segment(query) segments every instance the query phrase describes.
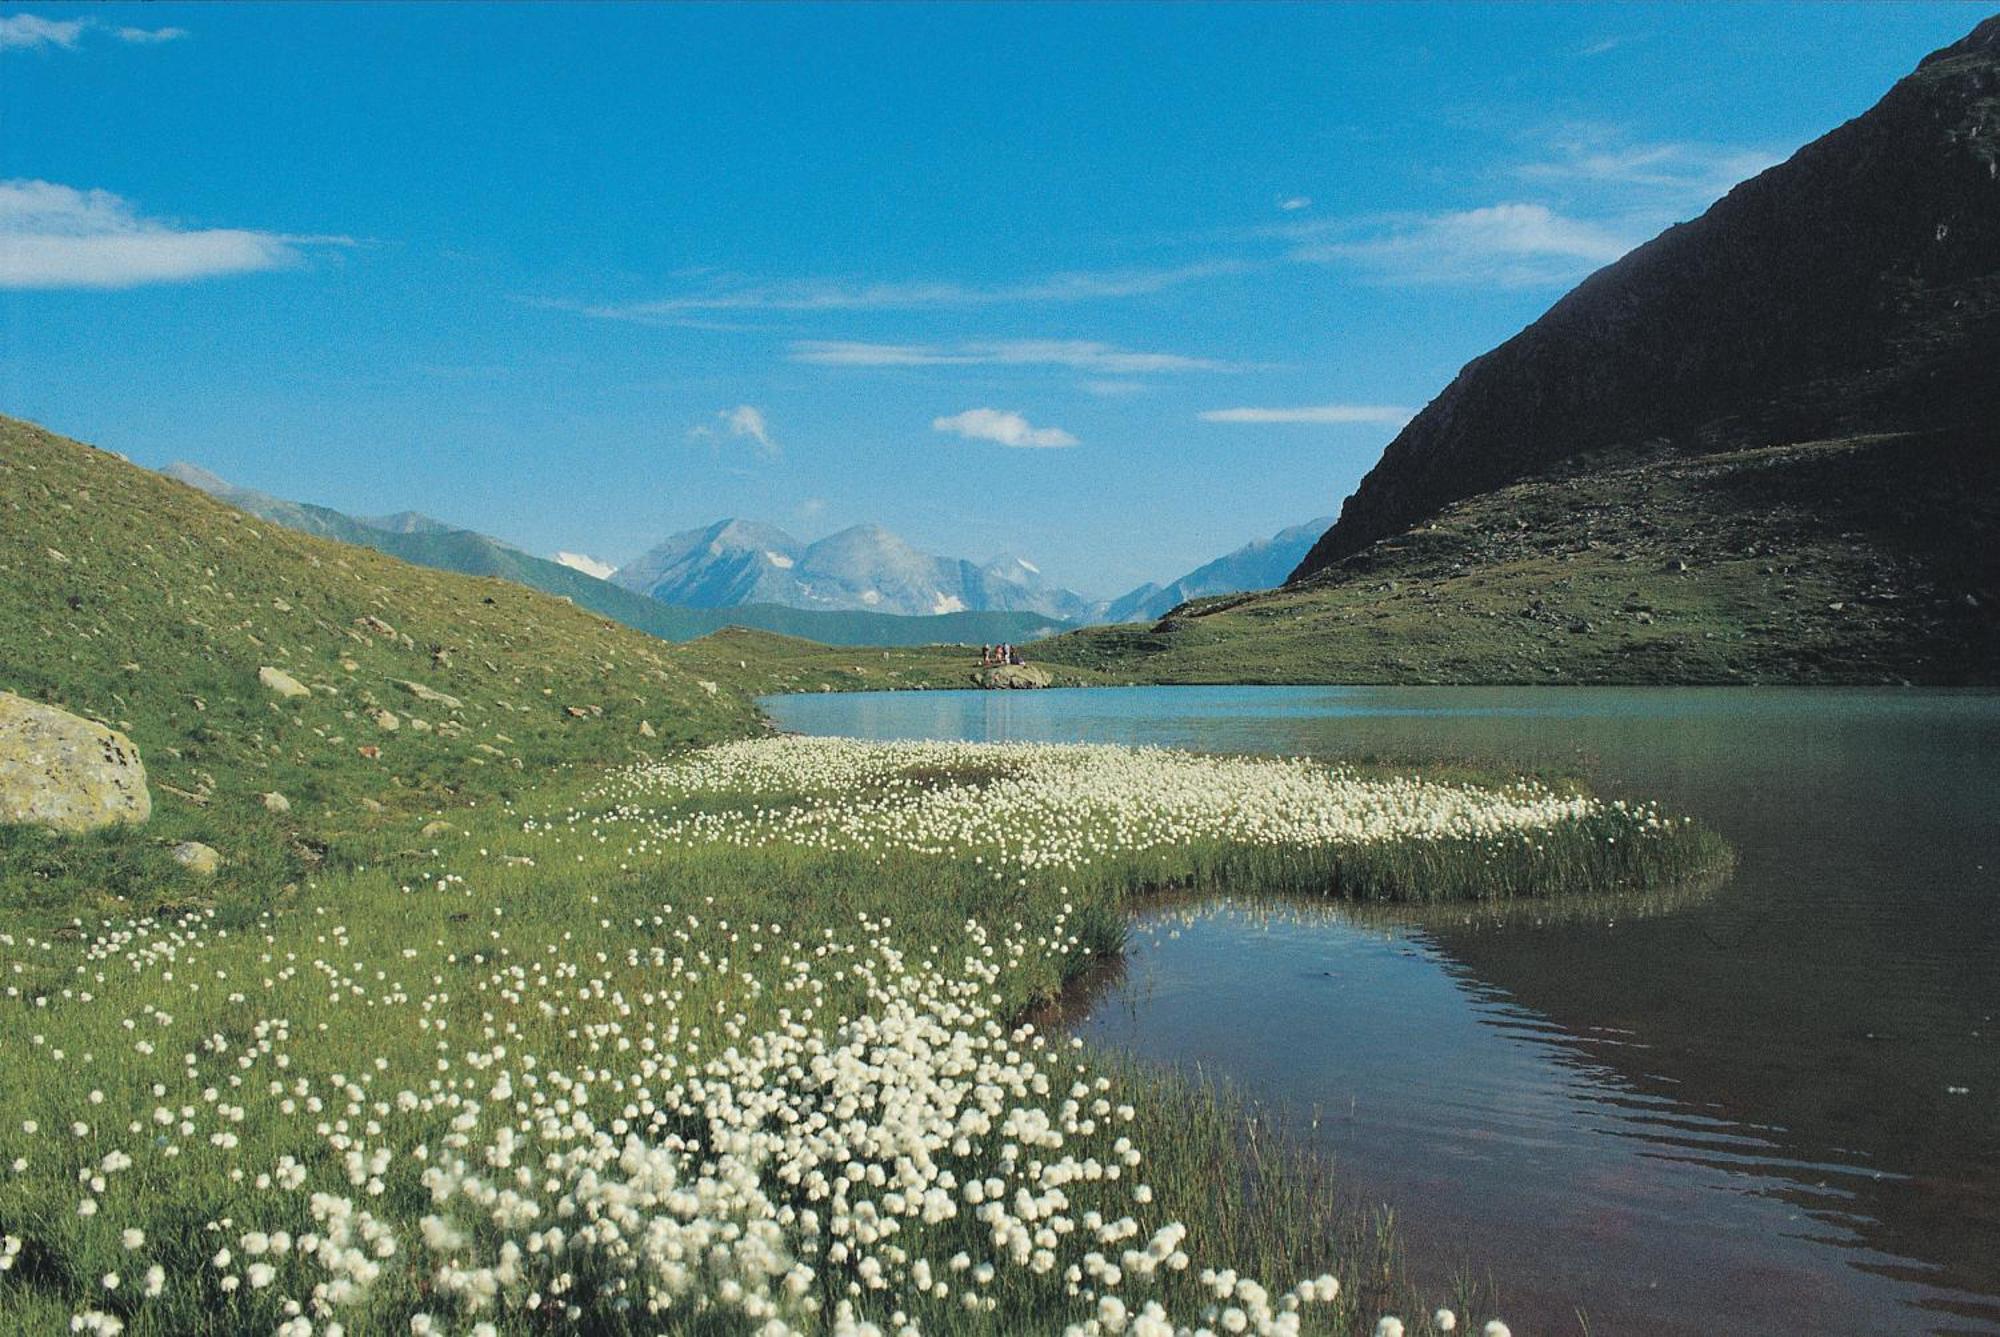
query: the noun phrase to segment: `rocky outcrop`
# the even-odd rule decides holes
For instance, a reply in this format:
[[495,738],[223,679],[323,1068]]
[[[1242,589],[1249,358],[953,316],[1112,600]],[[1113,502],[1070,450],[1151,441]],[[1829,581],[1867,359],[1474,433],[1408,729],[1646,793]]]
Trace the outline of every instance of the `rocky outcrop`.
[[286,672],[273,666],[264,666],[259,669],[258,676],[260,684],[275,695],[285,699],[296,699],[310,696],[310,689]]
[[202,842],[186,841],[175,845],[171,851],[174,861],[198,877],[211,877],[219,870],[222,856],[212,847]]
[[1052,675],[1042,667],[1031,665],[999,665],[980,670],[972,675],[973,682],[979,687],[989,689],[1026,689],[1045,688],[1052,685]]
[[1471,363],[1395,439],[1291,578],[1306,577],[1434,515],[1445,505],[1537,475],[1578,454],[1628,448],[1704,453],[1826,438],[1990,424],[2000,413],[2000,152],[2000,16],[1925,61],[1871,109],[1731,192],[1696,220],[1676,226],[1589,278],[1521,333]]
[[139,751],[124,734],[71,713],[0,691],[0,822],[39,825],[66,832],[78,832],[121,823],[143,823],[151,813],[151,799]]

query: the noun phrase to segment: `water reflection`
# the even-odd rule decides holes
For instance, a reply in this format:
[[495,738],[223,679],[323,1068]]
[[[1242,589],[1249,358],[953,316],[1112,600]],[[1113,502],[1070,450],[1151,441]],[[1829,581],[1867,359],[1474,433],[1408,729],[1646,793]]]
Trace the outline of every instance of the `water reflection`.
[[1525,1331],[1576,1331],[1579,1304],[1596,1332],[2000,1332],[2000,701],[1983,693],[1439,689],[1144,689],[1136,691],[817,698],[777,705],[790,727],[875,736],[1081,738],[1343,757],[1445,757],[1579,771],[1606,793],[1653,796],[1710,820],[1738,847],[1740,866],[1722,887],[1641,913],[1604,907],[1392,917],[1251,904],[1157,907],[1134,924],[1132,953],[1075,1022],[1086,1035],[1159,1060],[1199,1064],[1320,1120],[1312,1135],[1339,1160],[1354,1191],[1395,1205],[1421,1266],[1438,1277],[1463,1264],[1496,1272]]

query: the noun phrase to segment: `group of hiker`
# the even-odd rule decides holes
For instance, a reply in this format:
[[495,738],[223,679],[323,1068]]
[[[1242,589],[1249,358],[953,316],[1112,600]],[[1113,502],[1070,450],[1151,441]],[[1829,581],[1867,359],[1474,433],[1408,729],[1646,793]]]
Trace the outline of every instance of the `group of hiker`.
[[1025,661],[1017,647],[1011,644],[1004,643],[997,645],[981,645],[981,666],[1022,665]]

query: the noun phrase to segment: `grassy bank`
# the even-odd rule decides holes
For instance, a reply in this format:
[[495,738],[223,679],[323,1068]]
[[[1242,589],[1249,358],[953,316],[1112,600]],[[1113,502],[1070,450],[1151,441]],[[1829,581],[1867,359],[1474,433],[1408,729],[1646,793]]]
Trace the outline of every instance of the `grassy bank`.
[[[1165,1075],[1098,1063],[1014,1020],[1121,941],[1124,902],[1141,888],[1262,878],[1304,888],[1308,840],[1381,846],[1367,894],[1409,894],[1453,858],[1463,885],[1523,831],[1547,854],[1617,833],[1667,867],[1706,848],[1691,829],[1558,797],[1310,776],[1279,763],[1151,756],[1142,784],[1116,783],[1135,755],[1106,749],[889,748],[783,739],[559,783],[530,802],[469,807],[433,835],[401,831],[271,906],[244,889],[189,917],[2,938],[15,1051],[0,1097],[0,1233],[21,1242],[0,1287],[0,1320],[29,1329],[95,1311],[139,1331],[229,1331],[338,1320],[348,1333],[406,1331],[420,1314],[449,1329],[711,1332],[771,1323],[837,1331],[841,1318],[939,1330],[1116,1330],[1151,1303],[1176,1322],[1281,1331],[1293,1309],[1309,1331],[1369,1331],[1385,1308],[1416,1316],[1452,1299],[1400,1291],[1390,1246],[1269,1142],[1254,1146],[1237,1106]],[[1190,793],[1214,796],[1227,821],[1187,810]]]
[[1381,542],[1295,587],[1194,601],[1157,625],[1089,628],[1036,644],[1035,661],[1114,681],[1180,683],[1488,684],[1991,683],[2000,660],[2000,517],[1993,502],[1991,452],[1951,440],[1906,436],[1835,440],[1692,457],[1632,455],[1567,463],[1556,473],[1453,504],[1422,526]]

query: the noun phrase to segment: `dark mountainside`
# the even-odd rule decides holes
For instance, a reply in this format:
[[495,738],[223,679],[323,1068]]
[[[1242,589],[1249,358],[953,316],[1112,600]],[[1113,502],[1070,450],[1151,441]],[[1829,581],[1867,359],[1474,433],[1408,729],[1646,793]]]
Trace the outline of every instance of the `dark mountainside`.
[[1734,190],[1699,218],[1674,227],[1586,280],[1527,329],[1473,362],[1395,439],[1291,578],[1308,577],[1436,514],[1447,504],[1543,474],[1559,461],[1598,452],[1706,454],[1791,442],[1946,429],[1970,451],[1990,455],[2000,404],[2000,17],[1993,17],[1957,44],[1930,55],[1873,108]]

